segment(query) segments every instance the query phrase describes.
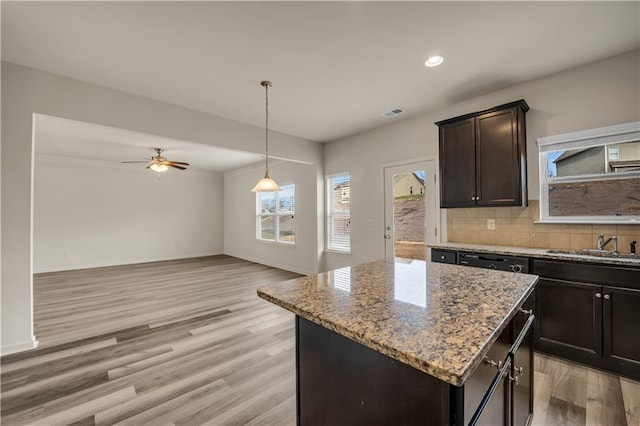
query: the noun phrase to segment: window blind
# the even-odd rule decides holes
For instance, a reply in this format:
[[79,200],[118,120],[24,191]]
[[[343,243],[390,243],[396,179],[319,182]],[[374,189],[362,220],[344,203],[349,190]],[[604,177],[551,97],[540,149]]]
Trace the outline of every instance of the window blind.
[[350,232],[351,226],[350,203],[350,174],[344,173],[327,177],[327,249],[342,252],[350,252]]

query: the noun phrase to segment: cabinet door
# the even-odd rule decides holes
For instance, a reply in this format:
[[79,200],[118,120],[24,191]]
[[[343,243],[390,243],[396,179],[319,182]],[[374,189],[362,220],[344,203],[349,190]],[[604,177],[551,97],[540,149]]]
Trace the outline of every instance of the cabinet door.
[[517,109],[508,110],[489,113],[476,117],[476,172],[477,206],[490,205],[518,205],[521,201],[521,180],[517,120]]
[[508,425],[508,394],[509,380],[508,376],[505,376],[500,383],[500,386],[487,405],[485,409],[475,425],[490,426]]
[[[534,387],[533,376],[534,372],[533,367],[533,328],[529,327],[521,332],[526,333],[524,338],[513,355],[513,369],[512,376],[515,379],[511,382],[512,392],[512,424],[521,426],[528,424],[533,413],[533,395]],[[519,321],[527,320],[528,316],[518,314],[520,318]],[[514,329],[516,328],[516,324],[514,324]],[[530,309],[529,308],[522,306],[526,309]]]
[[640,290],[634,290],[609,287],[604,287],[603,297],[604,311],[604,356],[606,361],[610,363],[614,369],[623,374],[631,376],[637,379],[640,373]]
[[464,120],[440,126],[439,148],[441,197],[441,208],[474,206],[476,193],[475,182],[475,131],[474,118]]
[[536,349],[552,354],[580,361],[592,361],[601,357],[602,351],[602,286],[544,278],[540,278],[537,288],[537,304],[535,333],[536,337]]

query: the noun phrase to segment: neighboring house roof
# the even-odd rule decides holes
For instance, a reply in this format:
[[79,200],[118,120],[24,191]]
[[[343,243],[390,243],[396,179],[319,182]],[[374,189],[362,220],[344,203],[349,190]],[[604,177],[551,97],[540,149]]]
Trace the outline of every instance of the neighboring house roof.
[[423,186],[425,182],[424,179],[419,176],[414,172],[413,174],[418,181],[419,181]]
[[569,150],[565,151],[558,157],[552,162],[557,163],[561,161],[591,149],[597,148],[601,148],[599,147],[587,147],[589,148],[585,148],[576,150]]

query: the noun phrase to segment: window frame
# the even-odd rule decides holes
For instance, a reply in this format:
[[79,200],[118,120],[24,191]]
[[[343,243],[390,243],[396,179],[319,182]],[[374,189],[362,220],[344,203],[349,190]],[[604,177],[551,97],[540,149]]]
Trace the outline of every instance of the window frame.
[[[351,178],[351,174],[348,170],[344,172],[341,172],[325,175],[325,187],[326,195],[325,199],[326,203],[325,213],[326,217],[325,224],[325,252],[347,255],[351,255],[351,201],[352,197]],[[349,231],[348,248],[342,248],[339,246],[331,246],[330,230],[331,226],[331,220],[333,212],[332,204],[333,198],[332,180],[340,177],[347,177],[349,184],[349,210]],[[339,202],[343,202],[342,194],[345,192],[341,191],[341,196]]]
[[[289,246],[295,246],[297,238],[294,221],[293,241],[285,241],[280,239],[280,222],[279,218],[282,216],[292,215],[295,222],[296,199],[295,182],[286,182],[279,184],[282,190],[284,187],[293,186],[293,211],[284,213],[280,212],[280,194],[285,191],[270,191],[256,192],[255,203],[255,226],[256,231],[255,233],[256,241],[261,243],[278,244]],[[266,192],[274,194],[275,202],[275,212],[266,214],[261,212],[260,195]],[[268,239],[262,238],[262,224],[261,220],[263,216],[274,216],[274,239]]]
[[[620,224],[633,224],[640,223],[640,215],[635,215],[618,216],[614,215],[586,216],[549,216],[549,183],[558,183],[590,181],[596,180],[605,181],[628,178],[640,178],[640,172],[630,172],[622,174],[611,173],[606,175],[602,174],[596,174],[576,176],[554,177],[548,177],[548,161],[547,157],[550,152],[562,150],[597,147],[636,141],[640,140],[640,121],[546,137],[537,138],[539,169],[539,193],[540,219],[535,223]],[[608,150],[605,148],[605,157]]]

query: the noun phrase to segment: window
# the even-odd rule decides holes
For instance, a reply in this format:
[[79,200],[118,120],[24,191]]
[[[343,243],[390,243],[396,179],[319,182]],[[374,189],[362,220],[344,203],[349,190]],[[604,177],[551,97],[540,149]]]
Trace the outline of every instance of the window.
[[291,244],[295,244],[295,184],[282,184],[280,192],[256,192],[257,208],[257,215],[256,238],[259,240],[286,243]]
[[350,210],[350,177],[348,173],[342,173],[327,177],[327,249],[329,250],[350,253],[350,227],[351,223]]
[[640,222],[640,122],[624,124],[538,139],[540,166],[540,217],[542,222],[621,223]]

